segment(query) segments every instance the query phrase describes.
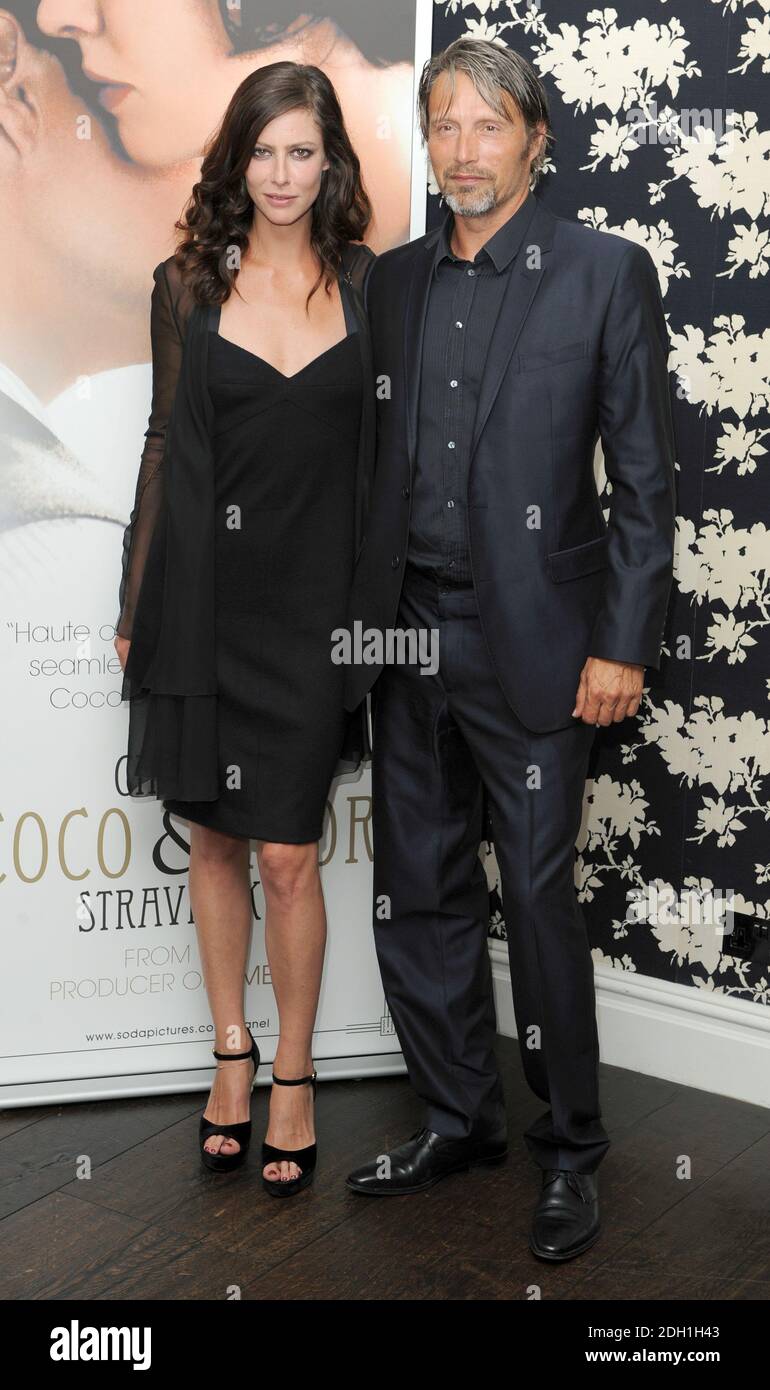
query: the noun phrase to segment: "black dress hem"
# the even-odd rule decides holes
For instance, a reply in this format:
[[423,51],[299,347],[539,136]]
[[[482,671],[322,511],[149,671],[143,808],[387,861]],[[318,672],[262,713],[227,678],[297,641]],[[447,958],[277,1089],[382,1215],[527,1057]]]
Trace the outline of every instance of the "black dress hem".
[[[219,803],[213,803],[209,806],[194,806],[190,803],[163,800],[162,804],[164,809],[186,820],[212,828],[221,833],[251,840],[260,840],[271,843],[301,844],[319,842],[323,834],[323,825],[303,833],[293,824],[290,833],[280,832],[280,827],[270,826],[271,834],[250,828],[246,830],[239,818],[223,810]],[[211,823],[216,816],[216,824]]]

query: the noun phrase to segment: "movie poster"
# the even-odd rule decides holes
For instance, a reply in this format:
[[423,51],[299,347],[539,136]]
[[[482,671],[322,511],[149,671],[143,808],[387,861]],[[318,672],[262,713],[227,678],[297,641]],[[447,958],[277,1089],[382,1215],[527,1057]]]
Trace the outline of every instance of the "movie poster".
[[[256,67],[286,58],[319,65],[334,82],[375,213],[367,240],[378,253],[424,231],[426,167],[415,120],[415,72],[430,52],[431,4],[415,0],[321,0],[318,14],[281,0],[12,0],[0,9],[0,657],[3,675],[0,732],[0,922],[3,942],[0,1097],[5,1104],[200,1088],[210,1075],[212,1034],[188,892],[189,828],[154,799],[127,797],[123,777],[128,716],[114,644],[123,533],[131,511],[151,400],[150,301],[153,268],[174,248],[174,228],[197,178],[203,148],[236,88]],[[322,1076],[402,1069],[399,1049],[385,1005],[371,931],[371,816],[369,771],[332,783],[320,855],[330,934],[313,1052]],[[246,1016],[267,1062],[277,1042],[277,1017],[264,948],[263,903],[252,843],[254,929],[248,964]]]

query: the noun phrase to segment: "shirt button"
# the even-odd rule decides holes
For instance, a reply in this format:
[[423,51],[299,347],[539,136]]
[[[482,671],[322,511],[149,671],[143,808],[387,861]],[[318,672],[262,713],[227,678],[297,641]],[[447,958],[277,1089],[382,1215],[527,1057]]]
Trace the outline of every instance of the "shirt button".
[[467,272],[468,276],[474,276],[476,272],[473,268],[469,268]]
[[458,384],[457,380],[453,379],[449,382],[451,388],[456,388]]
[[462,329],[463,325],[462,321],[456,321],[455,326],[458,329]]
[[449,441],[447,447],[450,449],[454,449],[456,446],[455,441]]
[[404,498],[408,498],[410,494],[410,487],[406,485],[402,487],[402,495]]
[[448,508],[453,508],[455,504],[454,500],[450,499],[447,503]]
[[399,554],[394,554],[392,558],[391,564],[394,569],[398,567],[400,559]]

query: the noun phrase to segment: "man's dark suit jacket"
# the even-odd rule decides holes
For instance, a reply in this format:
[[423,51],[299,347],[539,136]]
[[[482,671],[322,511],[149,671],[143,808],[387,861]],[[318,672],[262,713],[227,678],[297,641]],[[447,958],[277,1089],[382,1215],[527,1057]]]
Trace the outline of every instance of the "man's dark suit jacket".
[[[537,198],[496,320],[483,377],[473,438],[467,497],[472,572],[483,631],[502,689],[513,711],[531,731],[544,732],[570,726],[581,668],[589,655],[657,668],[672,578],[675,522],[674,439],[667,370],[668,338],[656,268],[647,250],[629,240],[555,216]],[[404,573],[416,439],[423,331],[436,231],[379,256],[369,274],[367,292],[377,390],[377,457],[371,501],[352,586],[348,624],[383,630],[394,627]],[[384,666],[359,664],[347,668],[345,704],[352,711],[366,695]],[[612,492],[609,528],[604,521],[593,473],[594,448],[600,436]]]

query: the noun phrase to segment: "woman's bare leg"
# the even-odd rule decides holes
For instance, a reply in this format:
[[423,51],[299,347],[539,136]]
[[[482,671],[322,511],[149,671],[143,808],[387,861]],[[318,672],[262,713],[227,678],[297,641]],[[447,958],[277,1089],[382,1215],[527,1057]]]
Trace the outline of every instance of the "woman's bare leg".
[[[252,920],[249,867],[250,842],[246,838],[227,835],[190,821],[191,841],[189,888],[207,994],[215,1030],[215,1049],[223,1053],[246,1051],[250,1044],[244,1016],[244,979]],[[204,1117],[214,1123],[238,1123],[249,1119],[253,1066],[249,1059],[218,1064]],[[204,1143],[210,1153],[238,1153],[241,1145],[230,1137],[212,1134]]]
[[[279,1014],[279,1042],[273,1068],[277,1075],[289,1079],[309,1075],[312,1070],[312,1035],[315,1024],[326,940],[326,916],[318,862],[318,842],[298,845],[257,841],[257,859],[266,902],[265,940],[272,981]],[[308,1085],[297,1087],[272,1086],[266,1141],[280,1148],[302,1149],[315,1141],[312,1088]],[[270,1180],[288,1179],[299,1176],[300,1170],[294,1162],[267,1163],[262,1172]]]

